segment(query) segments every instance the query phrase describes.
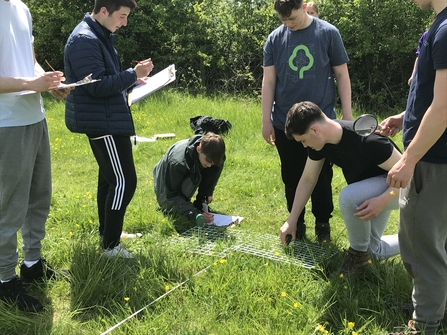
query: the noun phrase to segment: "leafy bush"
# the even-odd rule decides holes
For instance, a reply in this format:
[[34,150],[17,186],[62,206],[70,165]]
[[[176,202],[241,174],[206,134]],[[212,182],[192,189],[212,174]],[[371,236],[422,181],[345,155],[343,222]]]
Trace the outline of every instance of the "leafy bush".
[[[193,93],[219,93],[259,95],[262,81],[262,47],[268,34],[280,24],[273,7],[273,0],[197,0],[193,1],[175,0],[138,0],[138,9],[130,16],[128,26],[117,31],[119,37],[115,44],[121,56],[123,68],[133,66],[135,61],[151,56],[158,71],[175,62],[177,70],[177,88]],[[321,18],[337,26],[343,38],[350,59],[349,66],[352,81],[353,101],[368,108],[372,107],[386,111],[395,107],[404,108],[408,90],[407,81],[412,71],[418,39],[430,22],[431,12],[422,11],[409,1],[339,0],[320,0]],[[27,0],[33,16],[36,56],[41,64],[45,58],[55,67],[63,69],[63,50],[65,42],[72,30],[93,7],[93,1],[88,2],[53,0]]]

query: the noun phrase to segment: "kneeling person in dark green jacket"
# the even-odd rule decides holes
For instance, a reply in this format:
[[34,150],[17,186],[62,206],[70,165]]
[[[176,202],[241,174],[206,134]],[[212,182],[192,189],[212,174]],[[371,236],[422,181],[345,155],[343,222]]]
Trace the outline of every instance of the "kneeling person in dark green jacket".
[[[158,203],[162,209],[168,212],[179,213],[185,216],[190,220],[200,224],[213,222],[213,215],[207,211],[202,209],[202,203],[208,204],[212,202],[214,189],[217,183],[224,165],[225,157],[225,144],[221,136],[210,132],[204,135],[195,135],[188,139],[182,140],[177,142],[170,147],[162,158],[155,166],[153,171],[154,177],[154,190],[156,194]],[[191,199],[198,188],[196,199],[192,204]]]

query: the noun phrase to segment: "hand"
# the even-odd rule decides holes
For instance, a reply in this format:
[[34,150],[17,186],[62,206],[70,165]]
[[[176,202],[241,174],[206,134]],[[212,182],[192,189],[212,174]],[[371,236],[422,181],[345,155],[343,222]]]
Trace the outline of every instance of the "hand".
[[150,77],[145,77],[141,78],[138,78],[136,82],[135,81],[135,85],[146,84],[149,78]]
[[406,163],[403,156],[391,169],[388,173],[387,180],[387,184],[392,187],[399,188],[405,188],[414,172],[415,165]]
[[383,209],[386,205],[387,204],[378,197],[374,197],[374,198],[369,199],[364,202],[359,206],[356,208],[357,212],[353,215],[363,221],[368,221],[378,216]]
[[270,121],[266,122],[263,122],[262,127],[262,135],[265,141],[272,146],[276,145],[275,144],[275,135],[274,128]]
[[408,82],[408,86],[411,86],[411,81],[412,83],[413,76],[411,76],[408,80],[407,84]]
[[208,196],[206,200],[207,204],[210,204],[213,200],[213,196]]
[[292,241],[296,239],[296,229],[297,231],[296,222],[294,223],[296,224],[289,224],[289,223],[287,220],[280,229],[280,234],[279,236],[282,243],[287,246],[286,237],[287,235],[291,235],[292,237]]
[[395,115],[387,118],[380,123],[381,128],[382,129],[377,132],[380,134],[385,136],[389,136],[393,137],[394,136],[402,129],[403,119],[403,114],[405,113],[400,113],[402,114]]
[[42,74],[42,75],[31,80],[30,85],[30,89],[31,89],[37,92],[42,92],[49,91],[53,89],[55,89],[60,85],[62,81],[65,81],[65,79],[62,72],[58,71],[53,71],[55,72],[46,72]]
[[214,215],[210,213],[206,212],[201,213],[204,215],[205,223],[213,223],[214,219]]
[[152,70],[154,66],[150,57],[148,59],[138,62],[138,63],[134,68],[135,71],[137,75],[137,79],[145,77],[149,76],[148,75]]
[[70,91],[74,89],[74,87],[70,87],[68,88],[64,88],[52,90],[49,91],[52,96],[58,99],[62,99],[61,100],[66,98],[70,92]]

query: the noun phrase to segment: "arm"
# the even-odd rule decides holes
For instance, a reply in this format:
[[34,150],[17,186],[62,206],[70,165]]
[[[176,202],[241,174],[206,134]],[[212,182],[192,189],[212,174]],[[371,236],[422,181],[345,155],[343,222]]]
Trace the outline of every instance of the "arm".
[[401,113],[387,118],[380,123],[381,128],[379,132],[378,133],[385,136],[394,136],[402,129],[405,110]]
[[308,158],[302,175],[297,186],[292,209],[287,220],[280,229],[280,238],[282,243],[286,246],[286,235],[291,234],[294,241],[296,237],[297,221],[300,214],[309,199],[316,184],[323,165],[325,160],[325,159],[315,161]]
[[[367,200],[360,205],[355,209],[359,210],[353,215],[364,221],[368,221],[374,218],[392,201],[396,198],[399,194],[398,190],[390,186],[385,192],[378,196]],[[389,171],[393,166],[397,162],[398,162],[402,155],[395,147],[390,157],[384,162],[378,166],[384,170]]]
[[421,123],[414,138],[411,142],[399,161],[389,170],[387,181],[389,185],[398,188],[403,188],[407,186],[408,182],[412,175],[416,164],[434,144],[441,136],[445,131],[447,127],[447,96],[445,89],[447,86],[447,69],[437,69],[434,84],[434,97],[432,102],[422,119]]
[[276,71],[274,66],[267,66],[269,67],[264,67],[262,85],[262,97],[261,101],[262,111],[262,135],[266,142],[271,145],[275,145],[275,136],[273,126],[270,118],[272,110],[274,99],[276,84]]
[[347,63],[337,66],[332,67],[337,84],[338,91],[342,107],[342,120],[353,120],[352,111],[351,93],[351,89],[350,78]]
[[415,72],[417,64],[418,58],[419,57],[416,57],[413,68],[412,73],[409,79],[408,80],[408,85],[410,86]]

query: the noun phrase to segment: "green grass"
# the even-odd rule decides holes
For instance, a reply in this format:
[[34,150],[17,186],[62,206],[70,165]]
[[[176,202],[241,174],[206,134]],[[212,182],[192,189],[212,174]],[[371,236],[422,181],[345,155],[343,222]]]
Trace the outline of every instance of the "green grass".
[[[180,283],[186,283],[152,304],[146,309],[111,332],[117,334],[319,334],[326,332],[330,334],[385,334],[395,326],[405,323],[407,318],[399,309],[389,306],[393,301],[409,302],[412,286],[399,257],[383,262],[375,262],[365,278],[356,280],[329,276],[343,261],[343,248],[347,248],[347,235],[337,206],[337,195],[345,183],[339,170],[335,169],[334,180],[333,247],[341,252],[313,270],[234,252],[223,258],[194,255],[185,251],[181,244],[167,243],[171,238],[189,228],[190,224],[182,218],[165,216],[158,210],[153,189],[152,168],[172,143],[193,135],[188,120],[200,114],[229,120],[234,127],[225,138],[227,146],[227,161],[215,193],[212,207],[219,211],[245,217],[238,229],[249,232],[277,235],[287,216],[278,156],[275,148],[267,145],[261,137],[261,112],[259,102],[247,99],[194,97],[164,90],[133,106],[134,119],[138,135],[148,137],[158,133],[176,133],[176,138],[138,144],[133,148],[138,177],[138,188],[126,214],[124,230],[143,233],[142,239],[123,241],[124,246],[137,255],[136,261],[102,259],[97,233],[96,194],[97,167],[85,135],[70,133],[64,126],[64,104],[44,96],[50,132],[52,152],[53,192],[52,205],[43,247],[44,256],[56,269],[71,269],[72,281],[61,279],[30,288],[31,292],[45,303],[45,311],[34,315],[21,313],[0,303],[0,334],[100,334],[161,296]],[[397,213],[393,213],[387,232],[397,232]],[[312,224],[307,236],[313,240]],[[355,322],[354,329],[349,329],[348,322]],[[198,275],[193,275],[209,266],[208,270]],[[308,222],[314,223],[309,215]]]

